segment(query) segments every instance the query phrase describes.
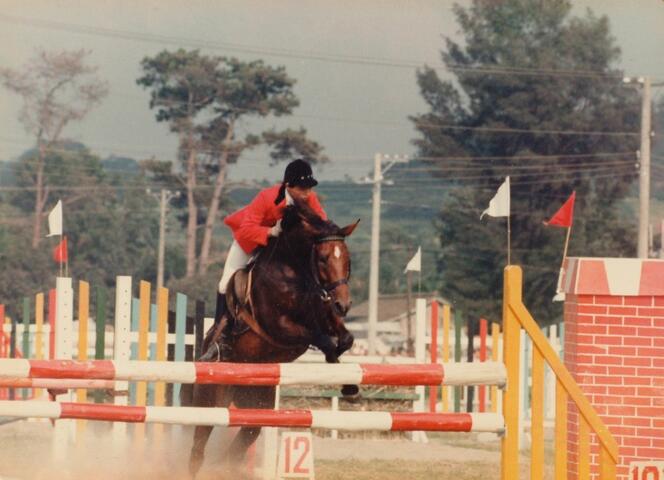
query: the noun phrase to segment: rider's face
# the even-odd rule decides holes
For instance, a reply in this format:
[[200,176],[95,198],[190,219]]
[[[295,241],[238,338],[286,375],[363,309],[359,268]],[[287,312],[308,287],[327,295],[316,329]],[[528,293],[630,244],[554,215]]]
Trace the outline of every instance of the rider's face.
[[299,201],[307,201],[310,194],[311,194],[312,190],[311,188],[307,188],[298,186],[287,186],[287,190],[290,195],[294,200]]

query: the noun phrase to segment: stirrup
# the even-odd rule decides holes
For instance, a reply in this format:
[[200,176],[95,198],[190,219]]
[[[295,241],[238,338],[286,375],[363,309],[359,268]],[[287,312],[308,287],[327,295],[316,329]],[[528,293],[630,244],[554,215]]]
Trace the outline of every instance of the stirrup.
[[222,356],[221,351],[217,342],[214,340],[208,349],[198,360],[200,362],[218,362]]

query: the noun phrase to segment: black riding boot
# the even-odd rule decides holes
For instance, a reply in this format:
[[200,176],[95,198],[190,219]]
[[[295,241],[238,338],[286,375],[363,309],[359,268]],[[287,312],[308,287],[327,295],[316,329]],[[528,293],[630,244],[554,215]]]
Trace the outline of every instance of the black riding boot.
[[215,342],[213,341],[206,352],[202,355],[199,361],[226,361],[230,360],[232,349],[232,324],[229,318],[227,307],[227,303],[225,294],[218,293],[215,315],[215,325],[221,329],[219,339]]

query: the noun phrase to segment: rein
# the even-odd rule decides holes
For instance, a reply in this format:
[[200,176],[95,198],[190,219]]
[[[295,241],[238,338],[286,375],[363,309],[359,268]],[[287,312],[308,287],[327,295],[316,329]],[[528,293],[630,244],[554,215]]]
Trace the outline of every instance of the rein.
[[[350,258],[349,261],[349,270],[346,277],[326,284],[321,283],[316,269],[315,256],[315,248],[312,247],[310,261],[311,272],[316,286],[320,291],[320,296],[321,300],[327,303],[333,300],[333,293],[335,289],[342,285],[348,284],[351,273],[351,269]],[[338,235],[330,235],[318,239],[313,243],[318,244],[334,241],[345,241],[345,237]]]

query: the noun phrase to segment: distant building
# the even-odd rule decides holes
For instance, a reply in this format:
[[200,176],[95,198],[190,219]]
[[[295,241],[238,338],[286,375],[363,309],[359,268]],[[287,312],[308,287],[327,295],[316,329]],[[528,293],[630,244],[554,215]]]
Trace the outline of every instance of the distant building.
[[[409,309],[407,294],[379,295],[378,304],[377,341],[376,350],[378,354],[386,355],[406,352],[408,336],[408,313],[410,309],[410,325],[411,339],[415,334],[415,299],[420,298],[426,298],[428,307],[432,299],[442,304],[450,302],[441,297],[436,292],[411,294],[411,304]],[[345,320],[346,327],[352,332],[356,340],[352,353],[365,353],[364,350],[368,350],[368,300],[360,304],[353,306]]]

